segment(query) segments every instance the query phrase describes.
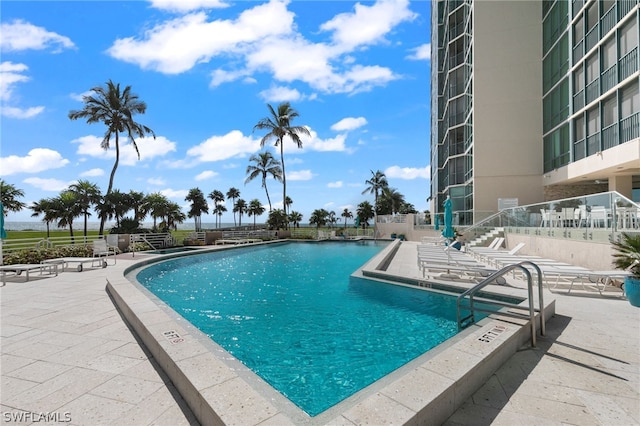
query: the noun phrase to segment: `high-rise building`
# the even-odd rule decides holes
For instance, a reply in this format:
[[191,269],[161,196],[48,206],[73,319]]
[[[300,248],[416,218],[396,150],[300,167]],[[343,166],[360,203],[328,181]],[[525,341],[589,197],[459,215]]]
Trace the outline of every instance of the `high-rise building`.
[[450,195],[459,224],[471,224],[498,210],[500,204],[528,204],[612,190],[640,201],[640,80],[638,51],[640,8],[638,0],[552,0],[548,1],[438,0],[432,3],[432,83],[431,188],[433,211],[440,212],[445,198]]

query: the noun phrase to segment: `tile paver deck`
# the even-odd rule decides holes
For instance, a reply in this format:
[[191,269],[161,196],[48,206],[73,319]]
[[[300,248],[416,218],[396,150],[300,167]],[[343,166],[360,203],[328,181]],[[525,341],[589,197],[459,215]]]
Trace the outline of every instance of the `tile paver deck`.
[[[55,277],[36,277],[28,282],[9,281],[0,291],[1,375],[0,402],[3,425],[20,412],[68,414],[72,425],[118,424],[123,425],[175,425],[198,424],[194,416],[163,373],[138,342],[122,319],[105,290],[105,270],[95,269],[82,272],[64,272]],[[555,293],[557,314],[547,322],[547,335],[538,339],[538,348],[519,351],[447,420],[446,425],[526,425],[553,424],[640,425],[640,309],[632,307],[625,299]],[[403,244],[387,271],[418,278],[421,274],[417,267],[415,245]],[[125,268],[133,259],[118,258],[118,268]]]

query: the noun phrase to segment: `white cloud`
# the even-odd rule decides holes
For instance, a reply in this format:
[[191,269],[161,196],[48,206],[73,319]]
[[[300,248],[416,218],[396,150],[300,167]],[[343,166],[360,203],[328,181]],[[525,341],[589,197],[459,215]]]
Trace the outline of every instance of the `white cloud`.
[[33,117],[39,114],[44,110],[44,106],[32,107],[24,109],[16,107],[4,106],[1,111],[2,115],[7,117],[20,119],[24,119]]
[[259,96],[268,102],[274,102],[295,101],[299,100],[304,97],[298,90],[280,86],[276,87],[272,87],[259,93]]
[[64,181],[57,179],[47,179],[32,177],[33,178],[28,178],[22,181],[33,186],[41,190],[48,191],[56,191],[54,192],[62,191],[68,188],[72,184],[78,182],[74,180],[70,181]]
[[313,176],[312,172],[309,170],[299,170],[301,171],[297,171],[287,172],[287,173],[286,177],[288,181],[303,181],[310,180],[314,177]]
[[146,181],[148,184],[158,186],[162,186],[166,184],[166,180],[161,178],[148,178]]
[[37,173],[48,170],[60,168],[69,164],[69,160],[63,158],[61,154],[53,150],[45,148],[37,148],[30,150],[26,157],[21,157],[14,155],[0,158],[0,168],[3,176],[7,176],[19,173]]
[[[140,153],[140,161],[148,161],[158,157],[164,156],[171,152],[176,151],[176,143],[170,141],[164,137],[159,136],[154,139],[153,137],[146,137],[137,139],[136,144]],[[71,141],[78,144],[77,154],[103,159],[115,159],[115,142],[111,140],[109,149],[105,150],[101,147],[102,138],[91,135],[87,135]],[[126,137],[120,137],[120,165],[129,166],[139,164],[138,156],[132,144],[131,145]]]
[[415,60],[431,60],[431,43],[426,43],[410,50],[413,53],[405,57],[408,59]]
[[197,181],[201,181],[205,180],[210,179],[219,175],[219,173],[212,171],[209,170],[201,172],[193,178]]
[[163,195],[170,199],[184,201],[184,199],[188,194],[188,190],[174,190],[170,188],[167,188],[160,191],[159,192]]
[[90,177],[103,176],[104,174],[104,170],[99,168],[94,168],[87,171],[80,173],[80,176],[83,177]]
[[344,185],[343,181],[338,181],[334,182],[331,182],[327,184],[327,187],[330,188],[342,188]]
[[347,117],[332,125],[331,129],[335,131],[348,131],[356,129],[363,126],[367,124],[367,120],[363,117]]
[[151,0],[152,7],[163,10],[166,10],[174,12],[187,12],[193,10],[202,9],[225,8],[229,5],[220,0]]
[[386,43],[385,36],[399,23],[415,19],[417,15],[409,10],[409,0],[382,0],[374,3],[370,6],[356,3],[353,13],[342,13],[321,25],[320,29],[326,31],[333,31],[332,38],[336,44],[342,46],[346,49],[352,49],[358,46],[380,43]]
[[408,180],[419,179],[417,178],[426,179],[430,179],[430,165],[423,168],[414,168],[406,167],[392,166],[383,171],[387,178],[396,178]]
[[211,162],[225,160],[236,157],[242,157],[260,150],[260,146],[259,139],[255,139],[243,135],[239,130],[234,130],[222,136],[213,136],[200,144],[190,148],[187,152],[187,157],[192,157],[197,162]]
[[0,49],[6,52],[29,50],[42,50],[51,48],[55,54],[65,49],[74,48],[74,43],[67,37],[48,31],[44,28],[36,26],[22,20],[15,20],[10,23],[2,23],[0,27],[0,32],[3,36],[0,39]]
[[27,82],[30,78],[22,74],[29,69],[25,64],[18,64],[8,61],[0,63],[0,99],[4,104],[1,109],[1,115],[6,117],[22,119],[26,118],[30,118],[39,114],[45,109],[41,106],[35,107],[22,108],[11,105],[14,89],[17,84]]
[[293,22],[293,14],[287,10],[284,2],[272,1],[243,11],[235,20],[225,20],[207,21],[207,16],[204,12],[193,13],[168,21],[146,31],[142,40],[131,37],[116,40],[106,52],[117,59],[136,64],[145,69],[150,69],[169,74],[177,74],[187,71],[199,63],[207,63],[213,56],[233,52],[240,47],[269,36],[290,33]]
[[[352,52],[374,44],[386,43],[386,37],[397,25],[414,19],[416,15],[409,10],[409,0],[380,0],[370,6],[356,5],[352,13],[340,14],[320,27],[330,33],[327,42],[311,42],[295,31],[294,14],[287,9],[288,1],[272,0],[246,10],[239,14],[236,19],[210,20],[205,12],[195,12],[160,23],[141,35],[118,39],[106,52],[115,58],[163,73],[176,74],[185,72],[216,57],[232,58],[228,69],[216,69],[211,74],[210,87],[214,88],[222,84],[241,79],[249,83],[255,82],[254,74],[269,73],[274,81],[287,84],[297,81],[305,83],[312,89],[324,93],[358,93],[400,78],[391,69],[382,66],[357,64]],[[274,88],[260,95],[273,101],[305,99],[305,95],[294,89]],[[154,4],[158,7],[179,7],[183,2],[168,1]],[[315,99],[318,95],[312,92],[306,99]],[[189,2],[185,9],[191,10],[195,4]],[[282,58],[287,58],[286,66],[282,66]]]

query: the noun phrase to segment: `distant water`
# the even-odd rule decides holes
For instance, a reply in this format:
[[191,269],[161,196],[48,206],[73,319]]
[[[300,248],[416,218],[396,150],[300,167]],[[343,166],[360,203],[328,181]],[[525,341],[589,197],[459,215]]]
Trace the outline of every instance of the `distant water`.
[[[40,221],[18,222],[7,221],[4,228],[8,231],[20,231],[25,230],[46,231],[46,224]],[[193,222],[186,222],[178,225],[178,230],[194,230],[195,226]],[[100,224],[99,222],[88,222],[87,225],[88,230],[99,230]],[[74,231],[80,230],[84,229],[84,221],[74,221]],[[208,230],[212,230],[216,228],[216,223],[202,223],[202,229]],[[105,225],[105,231],[112,228],[117,224],[114,222],[107,222]],[[153,228],[153,222],[143,222],[143,228]],[[50,230],[68,230],[68,227],[64,228],[59,228],[52,224],[50,226]],[[219,226],[222,228],[233,227],[234,223],[223,223]],[[248,224],[243,221],[243,225]]]

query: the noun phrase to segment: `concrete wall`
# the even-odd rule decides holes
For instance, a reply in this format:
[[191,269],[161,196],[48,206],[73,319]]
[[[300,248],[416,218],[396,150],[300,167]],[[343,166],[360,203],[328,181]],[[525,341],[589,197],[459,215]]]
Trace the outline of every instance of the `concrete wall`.
[[498,211],[498,198],[517,198],[520,205],[540,202],[543,198],[542,91],[542,4],[538,1],[485,1],[474,3],[473,20],[473,127],[474,211]]
[[517,252],[520,254],[533,255],[552,259],[587,268],[594,270],[610,270],[615,269],[612,265],[612,256],[613,252],[611,244],[604,242],[572,240],[531,235],[505,233],[505,242],[507,249],[512,248],[521,242],[525,243],[524,247]]

